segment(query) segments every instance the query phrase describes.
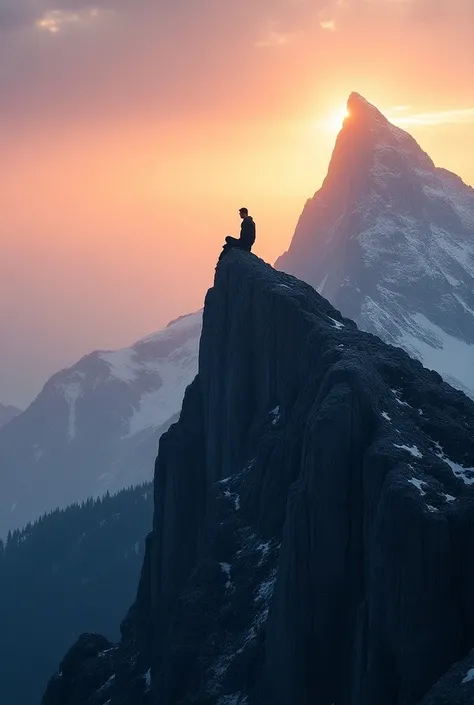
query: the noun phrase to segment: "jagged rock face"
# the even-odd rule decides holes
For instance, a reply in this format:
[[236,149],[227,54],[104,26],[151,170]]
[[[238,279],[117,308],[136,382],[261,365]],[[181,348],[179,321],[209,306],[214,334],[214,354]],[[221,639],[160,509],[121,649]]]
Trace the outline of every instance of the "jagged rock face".
[[364,330],[375,333],[387,342],[402,347],[428,367],[436,370],[448,381],[474,398],[474,190],[452,173],[436,167],[411,136],[393,125],[374,107],[354,93],[348,103],[349,115],[338,137],[327,176],[320,190],[308,201],[300,218],[289,250],[277,261],[276,267],[306,280]]
[[137,342],[132,347],[114,351],[96,352],[85,357],[72,367],[53,376],[30,407],[0,431],[0,537],[10,529],[21,527],[46,511],[101,495],[150,480],[159,437],[177,419],[186,387],[196,374],[202,315],[200,311],[175,321],[162,331]]
[[[474,546],[474,404],[408,355],[359,330],[306,284],[276,271],[248,253],[232,252],[219,264],[215,284],[206,297],[198,376],[186,392],[180,419],[161,439],[155,474],[155,513],[136,601],[122,625],[122,641],[116,654],[114,686],[96,692],[94,703],[114,705],[332,705],[415,705],[474,645],[474,568],[470,559]],[[45,697],[42,705],[67,705],[66,694],[60,703]],[[75,692],[74,682],[67,681],[63,693]],[[465,683],[474,698],[474,679]]]
[[[67,699],[68,705],[81,705],[86,702],[91,705],[99,701],[95,698],[97,691],[105,692],[108,686],[114,679],[114,649],[112,644],[105,638],[95,634],[83,634],[66,655],[61,664],[58,676],[52,679],[48,686],[45,697],[52,704],[60,705]],[[65,692],[64,685],[67,681],[75,684],[73,692]]]
[[0,402],[0,428],[4,426],[21,413],[21,410],[13,406],[9,405],[4,405]]

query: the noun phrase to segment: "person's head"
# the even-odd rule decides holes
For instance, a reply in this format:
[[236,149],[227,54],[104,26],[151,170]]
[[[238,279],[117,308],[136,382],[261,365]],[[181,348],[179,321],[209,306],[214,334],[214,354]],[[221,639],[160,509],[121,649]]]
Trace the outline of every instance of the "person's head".
[[239,210],[239,214],[242,219],[248,216],[248,209],[246,208],[240,208]]

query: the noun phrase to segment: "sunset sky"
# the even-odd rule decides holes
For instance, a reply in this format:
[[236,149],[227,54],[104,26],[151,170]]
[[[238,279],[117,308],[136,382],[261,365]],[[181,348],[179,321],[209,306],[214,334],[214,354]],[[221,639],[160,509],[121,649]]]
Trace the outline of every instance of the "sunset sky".
[[403,128],[411,132],[436,163],[458,173],[467,183],[474,184],[474,95],[474,0],[117,0],[0,0],[0,402],[27,405],[51,374],[94,349],[122,346],[159,328],[175,316],[201,308],[224,236],[239,233],[238,207],[247,205],[258,223],[257,253],[272,262],[287,248],[305,200],[314,194],[324,177],[349,92],[357,90]]

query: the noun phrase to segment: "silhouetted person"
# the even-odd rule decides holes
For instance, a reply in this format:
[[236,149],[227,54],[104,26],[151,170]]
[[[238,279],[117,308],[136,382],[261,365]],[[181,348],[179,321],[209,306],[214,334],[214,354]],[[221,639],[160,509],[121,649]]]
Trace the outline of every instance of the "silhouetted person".
[[240,208],[239,213],[242,220],[240,235],[239,239],[229,236],[225,238],[226,242],[218,261],[220,261],[230,249],[235,248],[250,252],[256,238],[256,225],[252,218],[248,213],[248,208]]

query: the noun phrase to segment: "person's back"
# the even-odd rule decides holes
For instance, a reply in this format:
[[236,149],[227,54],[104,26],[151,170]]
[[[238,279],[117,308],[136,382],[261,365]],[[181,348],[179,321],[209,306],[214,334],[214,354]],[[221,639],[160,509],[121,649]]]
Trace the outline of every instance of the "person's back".
[[247,208],[240,208],[239,213],[242,220],[240,235],[239,239],[229,236],[225,238],[226,242],[218,261],[220,261],[230,249],[235,248],[250,252],[253,245],[256,239],[256,226],[254,220],[249,214]]
[[256,236],[256,227],[255,223],[252,218],[248,213],[247,209],[241,209],[240,213],[241,213],[242,220],[240,236],[240,240],[244,249],[248,248],[249,252],[255,242]]

